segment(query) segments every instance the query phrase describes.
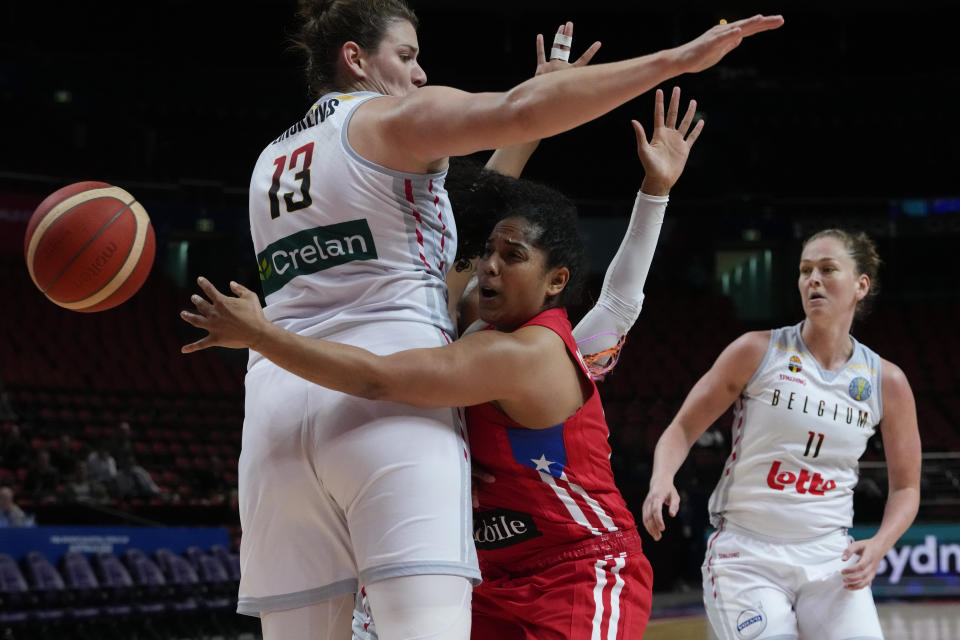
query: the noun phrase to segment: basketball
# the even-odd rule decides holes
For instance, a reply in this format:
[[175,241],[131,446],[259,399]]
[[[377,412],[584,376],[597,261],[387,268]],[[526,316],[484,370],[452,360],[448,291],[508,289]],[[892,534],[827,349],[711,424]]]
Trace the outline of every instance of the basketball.
[[24,241],[24,252],[29,273],[35,285],[52,302],[67,309],[83,312],[96,312],[114,307],[129,299],[143,284],[149,274],[155,255],[155,236],[145,209],[132,195],[122,189],[106,183],[87,181],[68,185],[49,195],[36,209],[29,220]]

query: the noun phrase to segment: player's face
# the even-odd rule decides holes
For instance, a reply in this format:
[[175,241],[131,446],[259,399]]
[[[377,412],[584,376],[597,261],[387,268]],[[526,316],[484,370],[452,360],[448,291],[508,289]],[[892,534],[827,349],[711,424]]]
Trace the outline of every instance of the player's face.
[[804,249],[800,260],[798,285],[804,311],[807,316],[852,314],[858,301],[865,296],[869,288],[869,278],[864,274],[858,274],[855,262],[840,239],[827,236],[809,242]]
[[417,34],[412,24],[405,20],[395,20],[387,29],[376,51],[368,57],[368,80],[378,92],[394,96],[403,96],[426,83],[426,75],[417,61],[419,50]]
[[566,267],[546,269],[546,252],[534,246],[531,237],[531,225],[523,218],[506,218],[498,223],[488,239],[478,267],[479,313],[482,320],[501,330],[513,330],[542,311],[548,295],[556,295],[566,283],[566,276],[561,277],[562,282],[557,289],[557,276],[560,271],[567,273]]

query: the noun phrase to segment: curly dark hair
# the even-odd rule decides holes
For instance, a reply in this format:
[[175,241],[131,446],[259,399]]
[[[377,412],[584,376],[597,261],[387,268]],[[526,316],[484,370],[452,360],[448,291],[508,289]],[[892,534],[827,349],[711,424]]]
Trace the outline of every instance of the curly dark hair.
[[414,13],[403,0],[300,0],[298,14],[302,22],[301,27],[292,41],[307,57],[305,72],[308,85],[317,97],[336,89],[336,65],[342,45],[352,40],[365,50],[377,51],[386,31],[394,21],[403,20],[410,22],[414,28],[418,28],[418,21]]
[[546,254],[546,268],[568,267],[570,278],[563,291],[549,301],[547,308],[568,306],[579,302],[586,277],[586,262],[583,243],[578,230],[576,205],[571,200],[558,191],[545,185],[525,179],[517,179],[479,168],[474,161],[461,159],[452,164],[448,177],[447,187],[458,228],[457,268],[461,270],[473,259],[481,255],[493,227],[501,220],[514,217],[525,219],[530,226],[530,242]]
[[862,319],[870,312],[874,298],[879,294],[879,269],[881,262],[875,243],[864,231],[853,233],[837,228],[828,228],[815,233],[808,238],[803,244],[803,249],[812,241],[826,237],[831,237],[840,240],[855,263],[858,275],[866,274],[871,282],[868,293],[862,300],[858,301],[855,310],[855,318]]

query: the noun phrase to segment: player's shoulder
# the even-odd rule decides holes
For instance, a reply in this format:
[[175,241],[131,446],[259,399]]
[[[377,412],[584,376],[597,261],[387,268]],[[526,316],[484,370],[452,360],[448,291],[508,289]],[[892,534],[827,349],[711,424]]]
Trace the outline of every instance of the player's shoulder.
[[896,394],[912,393],[907,377],[903,370],[896,364],[886,359],[881,357],[881,380],[884,391],[884,396],[889,398],[891,393]]
[[758,330],[743,333],[730,344],[725,351],[730,355],[739,359],[755,360],[758,365],[769,345],[773,332],[772,330]]

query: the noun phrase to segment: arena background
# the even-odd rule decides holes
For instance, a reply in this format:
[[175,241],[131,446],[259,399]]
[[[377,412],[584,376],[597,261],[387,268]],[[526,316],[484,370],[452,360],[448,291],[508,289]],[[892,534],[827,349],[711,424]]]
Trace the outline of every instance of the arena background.
[[[24,588],[3,587],[0,623],[14,637],[192,637],[254,633],[255,625],[231,613],[239,528],[235,494],[245,353],[221,351],[181,357],[178,346],[195,336],[177,317],[199,273],[223,285],[230,277],[258,287],[246,211],[249,172],[261,149],[311,104],[289,37],[295,27],[294,2],[260,2],[4,3],[0,13],[0,284],[8,308],[0,317],[0,478],[38,527],[0,530],[0,550],[25,577]],[[601,0],[591,2],[413,1],[420,20],[421,58],[430,82],[476,91],[506,89],[533,73],[535,33],[551,34],[564,19],[575,21],[574,56],[597,38],[604,43],[594,62],[610,61],[680,44],[717,22],[758,13],[784,13],[785,27],[749,40],[711,71],[676,79],[686,98],[695,97],[708,124],[672,197],[642,312],[616,371],[602,385],[618,482],[635,513],[645,496],[653,446],[690,387],[728,342],[745,330],[794,323],[800,316],[794,273],[801,238],[827,225],[866,230],[877,240],[883,262],[877,308],[853,333],[906,371],[916,394],[924,452],[923,498],[917,524],[898,546],[873,587],[878,599],[949,599],[912,623],[908,609],[883,609],[889,638],[960,638],[956,599],[960,593],[960,313],[955,246],[960,238],[960,141],[954,113],[960,66],[954,38],[960,7],[951,2],[653,3]],[[118,309],[91,315],[67,312],[46,301],[29,280],[21,255],[26,220],[42,198],[60,186],[91,178],[127,188],[145,204],[157,232],[158,252],[151,277],[142,291]],[[591,258],[592,282],[578,318],[598,291],[603,269],[616,248],[642,175],[629,120],[636,117],[651,131],[652,93],[582,127],[542,143],[525,175],[558,187],[577,200]],[[655,622],[647,636],[680,637],[674,616],[690,616],[689,637],[704,637],[697,607],[707,497],[729,448],[726,416],[701,439],[678,477],[686,505],[659,544],[644,539],[656,575]],[[131,453],[157,484],[159,493],[71,501],[71,468],[101,444],[119,456]],[[131,567],[135,588],[60,589],[43,561],[72,585],[65,551],[91,557],[103,552]],[[864,457],[856,504],[857,535],[867,535],[880,519],[887,485],[879,436]],[[58,472],[52,488],[36,483],[38,451],[46,450]],[[190,560],[197,584],[157,548]],[[133,547],[158,562],[167,585],[143,566]],[[223,576],[196,554],[223,560]]]

